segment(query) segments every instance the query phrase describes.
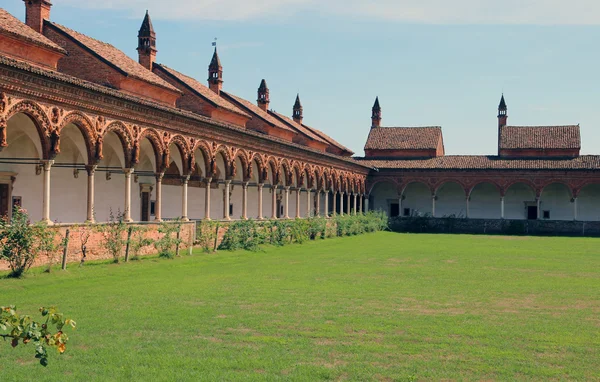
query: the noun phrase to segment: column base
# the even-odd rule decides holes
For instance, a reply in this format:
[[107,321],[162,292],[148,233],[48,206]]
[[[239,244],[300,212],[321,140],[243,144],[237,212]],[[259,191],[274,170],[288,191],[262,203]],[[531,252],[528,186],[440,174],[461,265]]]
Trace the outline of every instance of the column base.
[[44,219],[40,221],[40,222],[50,226],[55,224],[54,223],[54,222],[48,219]]
[[95,224],[95,220],[91,219],[90,221],[89,219],[84,222],[86,224]]
[[211,221],[212,219],[208,217],[206,217],[202,220],[207,221]]
[[181,221],[185,222],[189,222],[190,220],[190,219],[186,217],[187,218],[182,218]]
[[155,217],[154,222],[159,223],[160,223],[164,220],[160,218],[156,218]]
[[128,219],[127,219],[122,220],[126,223],[133,223],[134,221],[134,220],[130,218]]

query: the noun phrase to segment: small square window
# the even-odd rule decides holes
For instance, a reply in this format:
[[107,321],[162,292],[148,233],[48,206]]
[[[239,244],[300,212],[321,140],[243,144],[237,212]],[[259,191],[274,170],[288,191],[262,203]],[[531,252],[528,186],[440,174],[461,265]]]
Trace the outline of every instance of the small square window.
[[410,216],[411,212],[410,208],[404,208],[403,211],[403,216],[408,217]]
[[548,210],[544,210],[543,213],[543,219],[550,219],[550,211]]

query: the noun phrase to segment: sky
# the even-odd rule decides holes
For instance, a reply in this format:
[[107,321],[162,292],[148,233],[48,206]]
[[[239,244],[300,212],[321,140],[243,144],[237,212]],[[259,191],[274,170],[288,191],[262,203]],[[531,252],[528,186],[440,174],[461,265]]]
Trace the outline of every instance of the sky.
[[[581,124],[583,154],[600,154],[600,43],[600,2],[596,0],[275,0],[196,0],[192,1],[136,0],[105,0],[101,1],[53,0],[51,20],[111,44],[137,60],[137,33],[146,10],[150,12],[157,36],[158,61],[205,83],[215,37],[224,71],[224,89],[254,102],[261,78],[266,78],[270,91],[272,109],[290,116],[296,94],[301,93],[305,123],[321,130],[361,155],[371,124],[371,106],[378,95],[383,111],[382,126],[442,126],[446,155],[479,154],[495,155],[497,151],[497,109],[501,94],[505,93],[510,125],[552,125]],[[24,20],[24,6],[22,0],[4,0],[2,6],[20,19]]]

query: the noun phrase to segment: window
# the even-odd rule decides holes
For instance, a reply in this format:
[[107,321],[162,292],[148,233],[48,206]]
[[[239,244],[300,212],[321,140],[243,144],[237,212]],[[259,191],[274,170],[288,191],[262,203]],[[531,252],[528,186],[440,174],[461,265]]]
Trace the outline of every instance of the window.
[[390,212],[389,216],[391,217],[395,217],[400,215],[399,203],[391,203],[390,206]]
[[233,215],[233,204],[230,204],[229,207],[229,214],[230,216]]
[[543,219],[550,219],[550,211],[548,210],[544,210],[543,213]]
[[156,203],[155,201],[151,201],[150,206],[150,215],[156,216],[155,215],[155,209]]
[[404,208],[403,211],[403,216],[408,217],[411,215],[411,211],[410,208]]

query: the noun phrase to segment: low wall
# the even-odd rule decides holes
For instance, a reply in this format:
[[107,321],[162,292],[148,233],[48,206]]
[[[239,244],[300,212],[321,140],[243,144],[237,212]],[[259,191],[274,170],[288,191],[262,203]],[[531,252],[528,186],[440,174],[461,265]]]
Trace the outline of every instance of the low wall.
[[[67,256],[67,262],[80,262],[82,257],[81,245],[82,239],[82,230],[85,229],[92,231],[86,246],[86,261],[112,259],[112,257],[102,246],[103,239],[101,233],[93,229],[89,229],[93,226],[77,225],[54,225],[50,229],[56,230],[56,239],[58,243],[64,237],[67,229],[70,231]],[[180,238],[183,242],[182,248],[187,248],[195,239],[195,222],[182,223]],[[162,234],[158,232],[160,224],[154,223],[134,223],[133,226],[142,226],[148,230],[143,233],[144,237],[148,238],[154,241],[160,238]],[[143,248],[140,252],[140,256],[147,255],[156,254],[157,252],[153,245],[151,245]],[[38,257],[33,266],[40,266],[48,264],[49,260],[46,256]],[[55,254],[53,262],[61,264],[63,253],[63,247],[61,246],[60,251]],[[0,261],[0,270],[8,270],[7,263]],[[125,255],[125,249],[123,249],[122,257]],[[123,238],[126,238],[127,233],[126,231]]]
[[425,233],[474,234],[526,235],[539,236],[577,236],[600,237],[600,222],[563,221],[553,220],[518,220],[484,219],[440,218],[417,217],[390,218],[390,229],[396,232]]

